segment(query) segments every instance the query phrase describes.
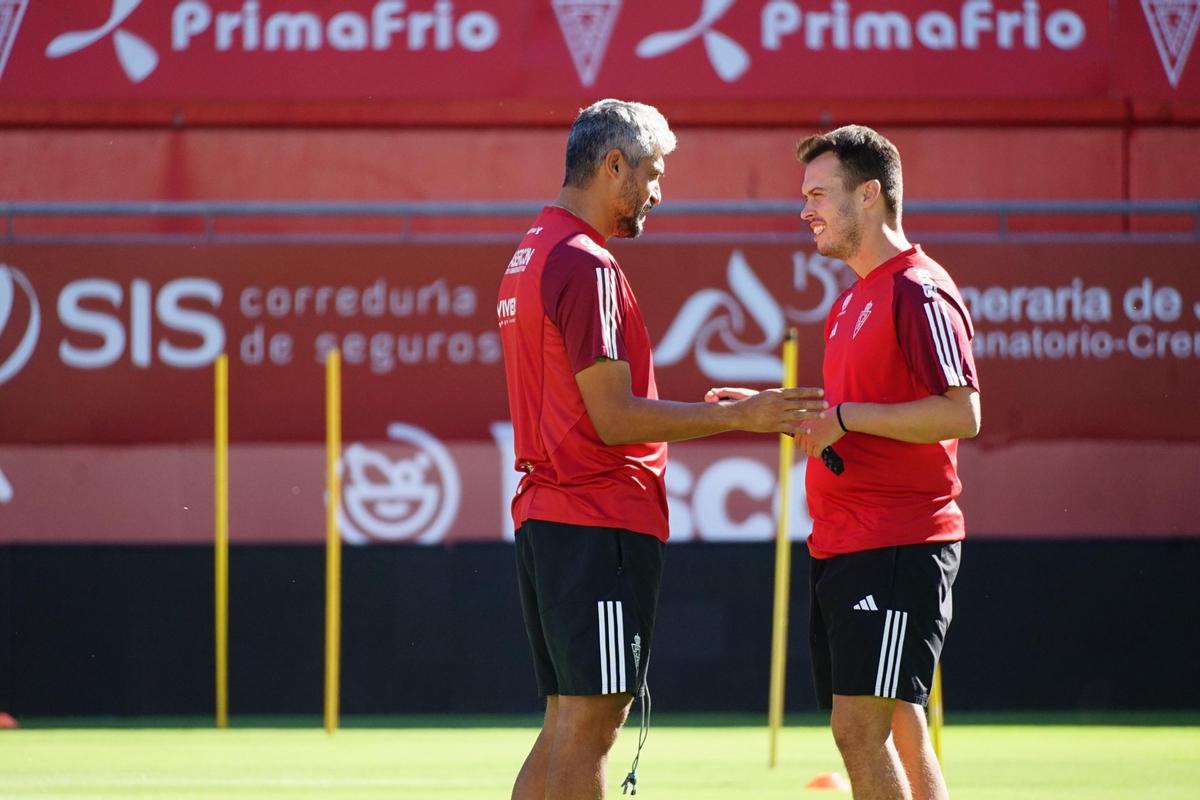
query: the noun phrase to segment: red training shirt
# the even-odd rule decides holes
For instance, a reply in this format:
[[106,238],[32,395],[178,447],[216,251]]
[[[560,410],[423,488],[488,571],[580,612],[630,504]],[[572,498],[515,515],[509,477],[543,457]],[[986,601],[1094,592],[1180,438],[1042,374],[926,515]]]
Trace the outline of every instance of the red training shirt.
[[[825,328],[826,345],[823,368],[825,397],[831,408],[842,402],[901,403],[944,393],[954,385],[980,388],[970,343],[974,331],[968,312],[951,277],[917,245],[887,261],[846,290],[833,304]],[[965,535],[963,516],[955,500],[962,490],[957,474],[957,439],[930,444],[914,444],[852,431],[832,445],[845,462],[845,473],[835,477],[818,458],[810,458],[806,472],[806,490],[814,528],[808,542],[811,555],[817,558],[889,546],[961,540]]]
[[547,205],[522,240],[501,281],[497,308],[505,366],[510,411],[514,427],[515,467],[524,473],[512,503],[514,528],[529,519],[626,529],[668,539],[667,502],[663,476],[667,458],[666,443],[607,445],[599,438],[587,412],[574,375],[602,357],[629,362],[634,395],[657,400],[649,336],[633,293],[613,256],[604,247],[604,237],[582,220],[562,208]]

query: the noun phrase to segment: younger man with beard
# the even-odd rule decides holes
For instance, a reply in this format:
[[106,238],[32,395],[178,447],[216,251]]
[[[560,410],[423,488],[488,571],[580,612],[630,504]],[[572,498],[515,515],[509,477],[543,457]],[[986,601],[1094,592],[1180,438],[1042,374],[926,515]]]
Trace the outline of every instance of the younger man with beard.
[[[975,437],[980,425],[979,383],[971,350],[972,321],[954,283],[944,269],[907,240],[901,226],[902,178],[899,153],[889,140],[865,126],[848,126],[801,141],[796,156],[805,166],[803,220],[809,224],[820,254],[845,261],[859,277],[833,304],[826,326],[823,383],[831,409],[801,426],[800,445],[810,457],[805,485],[814,528],[808,542],[812,557],[810,641],[818,702],[832,711],[831,726],[857,799],[940,799],[949,796],[927,733],[924,709],[952,613],[951,589],[958,570],[965,523],[955,500],[962,490],[956,471],[957,439]],[[819,455],[831,445],[845,464],[839,476],[823,466]]]

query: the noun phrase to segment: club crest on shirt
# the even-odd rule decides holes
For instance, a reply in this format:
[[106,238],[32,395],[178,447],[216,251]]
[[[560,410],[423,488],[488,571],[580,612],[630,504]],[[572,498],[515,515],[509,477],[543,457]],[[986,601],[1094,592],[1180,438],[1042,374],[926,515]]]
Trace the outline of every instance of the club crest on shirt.
[[871,313],[873,305],[869,300],[858,317],[852,333],[852,339],[856,338],[857,335],[867,320]]

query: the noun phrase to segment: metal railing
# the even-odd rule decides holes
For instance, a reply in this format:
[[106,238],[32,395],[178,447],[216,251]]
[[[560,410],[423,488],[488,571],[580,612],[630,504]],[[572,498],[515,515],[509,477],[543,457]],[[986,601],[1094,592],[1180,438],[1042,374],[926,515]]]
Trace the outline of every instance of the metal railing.
[[[266,201],[20,201],[0,203],[4,242],[149,239],[216,241],[308,239],[381,239],[404,240],[428,238],[432,235],[413,231],[414,219],[532,218],[545,204],[540,201],[310,201],[298,202]],[[1042,201],[1010,200],[912,200],[905,202],[906,227],[920,229],[921,225],[911,225],[912,217],[991,217],[995,224],[991,231],[945,232],[945,238],[975,238],[1002,239],[1065,236],[1071,238],[1142,238],[1200,240],[1200,199],[1192,200],[1064,200]],[[24,232],[18,230],[18,219],[108,218],[193,219],[200,221],[199,231],[157,233],[108,231],[96,233]],[[298,218],[302,217],[351,219],[392,218],[397,222],[387,233],[323,232],[221,232],[217,220],[242,218]],[[679,200],[665,203],[654,211],[655,216],[684,217],[799,217],[804,203],[790,200]],[[1013,231],[1012,220],[1016,217],[1083,217],[1111,217],[1120,220],[1117,230],[1048,232],[1042,229],[1032,232]],[[1191,222],[1176,225],[1174,230],[1142,232],[1135,230],[1131,221],[1148,217],[1174,217]],[[470,233],[439,233],[439,238],[470,237]],[[798,227],[781,235],[801,235]],[[939,235],[937,229],[923,229],[921,233]],[[720,235],[739,234],[738,229],[728,229]],[[758,229],[747,235],[764,235]],[[695,236],[694,231],[679,235]]]

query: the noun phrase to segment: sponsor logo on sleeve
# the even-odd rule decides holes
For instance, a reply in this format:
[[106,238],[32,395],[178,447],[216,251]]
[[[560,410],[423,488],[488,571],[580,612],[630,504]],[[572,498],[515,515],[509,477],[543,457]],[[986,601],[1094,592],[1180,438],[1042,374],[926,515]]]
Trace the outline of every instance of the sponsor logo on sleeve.
[[930,299],[938,297],[936,283],[931,273],[926,268],[918,268],[913,272],[914,276],[918,281],[924,297]]

